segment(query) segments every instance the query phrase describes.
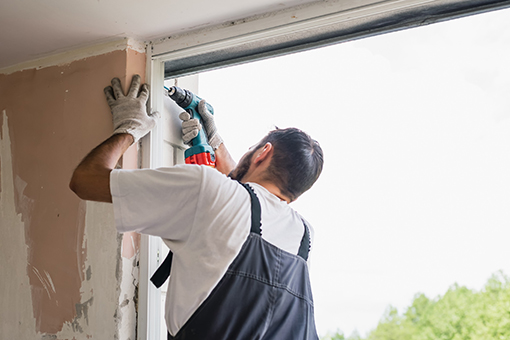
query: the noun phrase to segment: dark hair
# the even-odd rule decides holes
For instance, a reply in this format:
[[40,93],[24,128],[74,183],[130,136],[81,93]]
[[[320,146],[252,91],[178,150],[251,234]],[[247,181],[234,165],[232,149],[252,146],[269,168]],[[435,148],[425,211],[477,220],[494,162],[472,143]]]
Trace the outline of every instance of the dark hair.
[[273,156],[267,171],[270,178],[278,187],[282,193],[293,201],[310,188],[315,183],[322,171],[323,165],[323,152],[318,142],[314,140],[306,133],[296,128],[292,128],[280,129],[276,128],[260,141],[258,148],[269,142],[273,145]]

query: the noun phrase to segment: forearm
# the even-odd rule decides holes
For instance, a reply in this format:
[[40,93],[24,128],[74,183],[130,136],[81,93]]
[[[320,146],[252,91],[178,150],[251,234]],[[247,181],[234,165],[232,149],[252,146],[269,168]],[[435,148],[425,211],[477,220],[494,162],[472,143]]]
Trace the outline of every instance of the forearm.
[[216,169],[222,173],[228,176],[232,170],[236,167],[237,163],[235,162],[224,144],[223,142],[215,151],[216,161]]
[[70,181],[70,189],[74,192],[82,199],[102,202],[112,202],[110,187],[110,174],[124,153],[134,141],[133,136],[123,133],[113,135],[90,152],[81,162],[75,170]]

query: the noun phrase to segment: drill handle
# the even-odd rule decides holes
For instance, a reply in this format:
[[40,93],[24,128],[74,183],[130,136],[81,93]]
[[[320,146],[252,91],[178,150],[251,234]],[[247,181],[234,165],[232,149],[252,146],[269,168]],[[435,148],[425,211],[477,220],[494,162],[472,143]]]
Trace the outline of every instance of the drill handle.
[[186,110],[190,116],[190,119],[197,119],[200,123],[202,125],[202,129],[198,132],[198,136],[191,140],[191,146],[196,146],[206,144],[208,144],[208,137],[203,124],[203,120],[198,111],[198,109],[194,108],[188,108]]
[[[172,87],[168,89],[168,96],[172,99],[182,108],[190,115],[190,119],[197,119],[203,126],[202,122],[203,120],[198,111],[198,104],[202,99],[188,90],[176,86],[172,86]],[[201,130],[197,136],[191,142],[191,146],[196,146],[206,144],[208,144],[208,139],[204,128],[204,131]],[[212,106],[208,103],[206,103],[206,107],[211,114],[214,114],[214,110]]]
[[[208,137],[204,127],[203,120],[198,111],[198,104],[194,106],[187,109],[186,110],[190,115],[191,118],[196,118],[202,124],[202,128],[194,139],[191,140],[191,147],[185,150],[185,160],[187,164],[192,164],[207,165],[215,167],[215,152],[209,144]],[[211,113],[212,106],[208,105],[208,109]],[[200,98],[197,96],[198,102],[200,102]]]
[[[208,142],[208,137],[204,128],[198,132],[198,136],[191,140],[190,144],[191,144],[190,148],[185,150],[185,159],[187,164],[199,164],[215,166],[215,156],[214,151]],[[188,90],[173,86],[168,91],[168,95],[173,100],[190,115],[190,119],[197,119],[204,127],[203,119],[198,111],[198,105],[202,99]],[[206,107],[211,114],[214,114],[214,109],[210,104],[206,103]]]

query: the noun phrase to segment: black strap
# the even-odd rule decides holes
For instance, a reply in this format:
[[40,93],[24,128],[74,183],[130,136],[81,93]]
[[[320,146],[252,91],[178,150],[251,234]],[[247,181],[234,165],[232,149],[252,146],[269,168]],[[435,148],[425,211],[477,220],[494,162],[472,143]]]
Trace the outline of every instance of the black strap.
[[[261,209],[260,202],[258,198],[253,190],[248,184],[239,182],[242,186],[243,185],[250,194],[252,209],[252,222],[251,231],[261,236]],[[310,239],[309,228],[306,221],[302,219],[304,227],[304,232],[297,255],[301,257],[306,261],[307,261],[309,255],[310,247]]]
[[304,233],[303,237],[301,241],[300,247],[298,252],[298,256],[302,257],[306,262],[308,259],[310,248],[310,241],[309,228],[306,221],[302,219],[304,226]]
[[248,184],[239,182],[246,189],[250,195],[251,203],[251,232],[261,235],[261,207],[260,202],[258,198],[253,190]]
[[173,255],[172,251],[169,251],[169,252],[167,256],[163,262],[154,273],[150,279],[152,283],[157,287],[155,288],[159,288],[163,285],[170,275],[171,268]]

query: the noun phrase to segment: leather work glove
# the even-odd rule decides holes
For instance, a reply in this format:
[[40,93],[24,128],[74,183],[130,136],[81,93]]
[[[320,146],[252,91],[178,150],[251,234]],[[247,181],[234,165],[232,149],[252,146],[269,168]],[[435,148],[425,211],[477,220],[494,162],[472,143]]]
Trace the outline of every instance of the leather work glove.
[[125,96],[121,87],[121,81],[117,78],[113,78],[111,82],[113,86],[107,86],[104,90],[108,104],[110,107],[113,118],[114,134],[127,133],[133,136],[135,143],[149,132],[156,125],[156,114],[147,115],[146,105],[149,95],[149,87],[146,83],[140,86],[141,80],[140,75],[134,75],[132,79],[131,85],[127,95]]
[[196,119],[190,119],[190,115],[185,111],[180,114],[179,118],[183,121],[182,126],[183,140],[185,144],[189,144],[193,138],[197,136],[201,128],[203,128],[208,138],[208,143],[215,151],[223,142],[222,137],[218,134],[216,126],[214,121],[214,117],[207,108],[205,100],[200,100],[198,107],[198,111],[202,119],[202,124]]

